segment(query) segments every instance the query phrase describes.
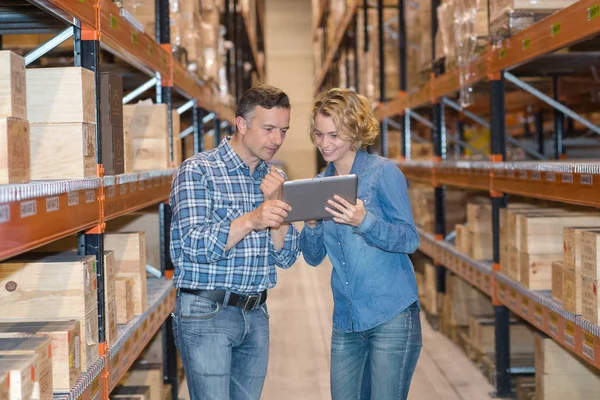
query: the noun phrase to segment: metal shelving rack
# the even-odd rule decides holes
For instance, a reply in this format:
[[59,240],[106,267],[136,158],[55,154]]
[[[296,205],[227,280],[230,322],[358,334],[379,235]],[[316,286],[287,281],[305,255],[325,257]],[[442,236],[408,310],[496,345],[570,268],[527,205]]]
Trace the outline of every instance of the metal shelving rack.
[[[402,161],[398,164],[409,182],[426,183],[435,188],[435,234],[420,231],[421,243],[420,251],[431,257],[438,268],[437,291],[444,292],[443,280],[447,269],[491,297],[496,313],[496,368],[495,393],[499,398],[511,395],[511,376],[509,342],[509,310],[516,314],[594,367],[600,369],[600,327],[568,312],[544,293],[525,289],[499,272],[500,209],[507,206],[507,194],[600,208],[600,162],[550,163],[543,154],[543,109],[554,109],[554,159],[564,157],[563,140],[566,116],[578,122],[594,133],[600,133],[599,128],[559,101],[557,79],[553,79],[554,96],[545,94],[513,75],[529,63],[560,58],[564,61],[582,54],[549,54],[557,50],[591,38],[600,32],[600,7],[592,0],[581,0],[501,42],[489,47],[464,68],[468,73],[462,83],[458,68],[446,71],[434,63],[432,76],[418,91],[407,93],[406,61],[406,38],[404,14],[404,0],[398,0],[400,65],[399,70],[400,93],[390,101],[380,100],[375,112],[382,125],[382,135],[392,118],[398,118],[402,143]],[[445,240],[444,211],[444,192],[447,187],[488,192],[492,201],[494,259],[489,263],[478,262],[459,252]],[[506,144],[519,145],[518,141],[506,134],[506,107],[519,107],[521,97],[506,92],[506,81],[537,99],[536,132],[537,151],[525,149],[537,162],[506,162]],[[463,118],[469,119],[491,130],[491,155],[487,161],[446,161],[446,142],[451,139],[461,147],[467,147],[460,137],[452,137],[446,133],[445,105],[454,110]],[[357,35],[350,22],[359,8],[348,4],[348,13],[336,32],[336,40],[327,52],[327,58],[315,83],[315,94],[325,86],[332,62],[343,48],[338,37]],[[412,119],[432,130],[435,157],[430,161],[410,161],[411,123]],[[476,105],[472,110],[464,109],[452,99],[462,88],[477,86],[489,96],[488,110]],[[432,39],[437,29],[436,0],[432,0]],[[317,26],[321,26],[326,2],[321,2]],[[380,69],[380,91],[385,92],[385,78]],[[430,119],[420,116],[415,109],[430,113]],[[383,137],[381,153],[386,154],[386,141]],[[380,37],[384,28],[380,17],[378,23]],[[478,113],[489,114],[490,122],[481,117]],[[380,15],[383,6],[381,0],[376,4]],[[384,63],[383,52],[380,52],[380,66]],[[583,55],[583,63],[592,60]],[[432,40],[432,55],[436,41]],[[360,48],[354,58],[357,63]]]
[[[100,125],[96,128],[98,177],[93,179],[49,181],[15,185],[0,185],[0,262],[63,237],[78,233],[80,254],[95,255],[97,260],[100,357],[93,367],[83,374],[69,393],[55,393],[55,399],[106,399],[157,331],[162,327],[164,335],[164,381],[172,386],[172,399],[177,399],[178,388],[175,349],[172,335],[170,314],[174,308],[175,294],[170,281],[173,271],[168,249],[170,210],[167,202],[175,168],[105,177],[102,164]],[[99,93],[100,52],[106,50],[152,78],[123,98],[125,104],[154,86],[157,103],[168,103],[170,157],[173,162],[173,135],[186,136],[193,133],[195,152],[202,151],[206,123],[213,121],[213,133],[218,141],[223,128],[232,133],[235,125],[235,113],[231,106],[221,103],[206,84],[192,74],[172,56],[169,29],[169,0],[156,0],[156,39],[140,31],[121,16],[118,6],[109,0],[10,0],[0,11],[6,12],[12,25],[5,30],[0,27],[0,34],[38,32],[40,26],[58,28],[66,24],[66,29],[24,57],[28,65],[71,37],[74,41],[74,64],[95,72],[96,93]],[[108,348],[105,338],[104,293],[103,239],[106,221],[155,204],[159,205],[161,249],[161,273],[164,279],[148,279],[148,310],[125,326],[119,326],[119,339]],[[237,0],[226,1],[224,26],[235,48],[232,59],[227,54],[227,75],[229,87],[235,74],[237,97],[251,85],[250,73],[244,64],[250,63],[262,82],[266,75],[257,52],[263,51],[261,21],[257,19],[256,33],[251,29],[249,16],[242,12]],[[171,112],[175,92],[188,101],[176,110],[180,114],[192,109],[193,125],[183,132],[172,132]],[[100,102],[96,94],[96,116],[100,122]]]

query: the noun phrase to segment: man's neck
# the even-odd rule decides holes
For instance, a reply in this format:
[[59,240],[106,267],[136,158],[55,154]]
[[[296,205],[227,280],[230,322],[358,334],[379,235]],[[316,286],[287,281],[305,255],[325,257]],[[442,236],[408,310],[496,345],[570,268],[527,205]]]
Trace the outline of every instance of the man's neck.
[[249,168],[250,170],[250,174],[252,175],[258,166],[261,160],[251,154],[241,142],[241,138],[235,133],[230,140],[229,144],[236,153]]

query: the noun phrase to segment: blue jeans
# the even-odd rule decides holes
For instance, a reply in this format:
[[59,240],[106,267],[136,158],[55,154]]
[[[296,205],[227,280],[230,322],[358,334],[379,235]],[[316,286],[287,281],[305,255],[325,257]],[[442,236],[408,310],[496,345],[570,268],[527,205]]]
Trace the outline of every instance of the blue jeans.
[[175,343],[181,355],[191,399],[196,400],[256,400],[260,399],[267,371],[269,348],[269,331],[268,314],[265,305],[252,311],[244,311],[240,308],[231,306],[225,307],[214,301],[191,294],[178,292],[175,312],[173,316],[173,327]]
[[420,353],[422,345],[422,339],[420,319],[420,311],[416,302],[391,320],[367,331],[346,333],[333,328],[331,347],[331,394],[333,400],[391,400],[406,399],[408,395],[410,384]]

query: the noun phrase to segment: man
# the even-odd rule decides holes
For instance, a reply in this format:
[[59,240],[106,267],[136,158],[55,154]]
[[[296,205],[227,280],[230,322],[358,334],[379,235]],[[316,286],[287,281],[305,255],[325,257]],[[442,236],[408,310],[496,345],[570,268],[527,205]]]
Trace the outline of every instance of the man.
[[191,398],[197,400],[259,399],[267,372],[269,337],[268,313],[266,308],[267,290],[276,285],[276,266],[290,268],[299,256],[298,233],[294,226],[282,222],[292,208],[280,200],[284,177],[281,172],[267,164],[281,146],[289,129],[290,107],[288,96],[279,89],[269,86],[260,86],[248,90],[239,101],[236,113],[237,133],[230,139],[224,139],[216,149],[197,154],[182,164],[173,183],[170,199],[173,214],[171,226],[171,257],[175,266],[174,285],[178,289],[176,308],[173,318],[175,342],[181,354]]

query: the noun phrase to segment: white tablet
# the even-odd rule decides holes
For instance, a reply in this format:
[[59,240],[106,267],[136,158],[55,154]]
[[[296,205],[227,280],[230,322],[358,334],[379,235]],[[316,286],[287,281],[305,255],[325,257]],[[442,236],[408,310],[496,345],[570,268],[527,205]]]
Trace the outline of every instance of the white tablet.
[[287,181],[283,185],[283,201],[291,205],[292,209],[285,222],[292,222],[314,220],[325,220],[333,218],[331,214],[324,209],[328,206],[328,200],[333,199],[336,194],[352,204],[356,204],[358,181],[357,175],[349,175]]

